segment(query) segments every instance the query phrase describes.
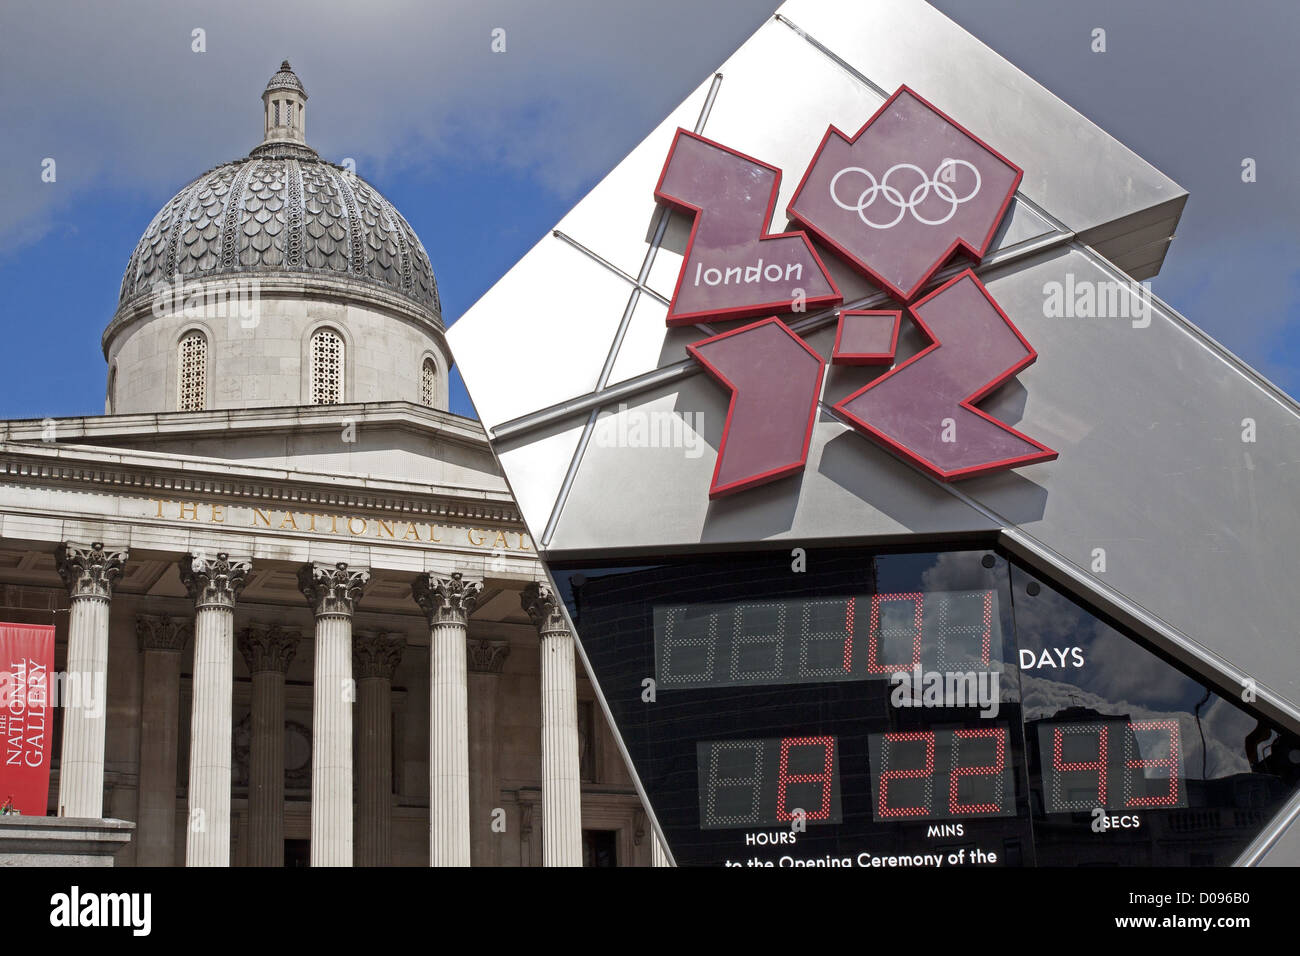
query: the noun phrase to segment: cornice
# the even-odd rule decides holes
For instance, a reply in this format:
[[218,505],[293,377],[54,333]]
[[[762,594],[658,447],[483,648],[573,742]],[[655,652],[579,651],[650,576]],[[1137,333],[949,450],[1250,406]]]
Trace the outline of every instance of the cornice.
[[337,430],[341,419],[354,419],[358,425],[389,425],[417,432],[435,432],[437,439],[489,450],[485,432],[476,420],[405,401],[312,406],[273,406],[239,409],[221,409],[39,419],[0,420],[0,442],[39,441],[52,423],[62,445],[79,438],[93,444],[93,439],[214,435],[234,436],[246,432]]
[[0,482],[14,480],[81,488],[91,487],[113,495],[132,491],[143,496],[169,498],[180,494],[218,500],[228,499],[285,510],[320,507],[388,513],[434,520],[454,517],[523,526],[519,512],[508,492],[430,485],[351,475],[336,475],[248,465],[220,460],[142,452],[114,453],[95,447],[0,442]]

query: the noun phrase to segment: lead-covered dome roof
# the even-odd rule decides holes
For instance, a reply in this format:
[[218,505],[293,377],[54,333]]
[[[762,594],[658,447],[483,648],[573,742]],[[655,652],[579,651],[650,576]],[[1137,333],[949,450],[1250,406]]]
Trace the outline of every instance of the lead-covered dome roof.
[[132,254],[122,282],[120,306],[179,276],[184,280],[282,274],[313,275],[377,285],[405,297],[440,318],[440,302],[431,263],[416,233],[389,201],[353,172],[321,159],[303,138],[306,92],[286,61],[268,84],[263,96],[266,107],[266,138],[248,157],[215,167],[189,183],[156,213]]

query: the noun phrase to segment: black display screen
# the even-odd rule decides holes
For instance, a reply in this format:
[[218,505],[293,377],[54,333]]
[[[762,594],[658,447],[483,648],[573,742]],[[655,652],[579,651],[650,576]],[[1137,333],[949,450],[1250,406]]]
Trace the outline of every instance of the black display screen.
[[991,660],[1001,660],[1001,632],[996,616],[996,593],[985,591],[883,593],[797,600],[764,600],[710,604],[657,605],[654,610],[656,676],[659,686],[670,689],[884,679],[899,671],[989,668]]
[[581,646],[677,864],[894,868],[1008,865],[1230,865],[1300,785],[1300,739],[1257,714],[1230,689],[1214,687],[996,550],[967,548],[921,552],[827,549],[676,558],[624,567],[551,567],[573,616]]
[[697,764],[701,829],[710,829],[792,824],[799,817],[806,823],[841,823],[838,771],[834,736],[711,741],[697,743]]

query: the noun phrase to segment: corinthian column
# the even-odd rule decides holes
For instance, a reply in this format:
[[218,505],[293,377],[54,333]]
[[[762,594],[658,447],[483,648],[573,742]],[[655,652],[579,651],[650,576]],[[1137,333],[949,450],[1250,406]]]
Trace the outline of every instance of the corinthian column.
[[305,565],[299,571],[299,585],[315,615],[315,647],[313,703],[311,866],[349,866],[353,865],[352,704],[355,693],[352,671],[352,614],[370,578],[369,570],[352,568],[341,562],[331,566],[317,563]]
[[141,615],[137,620],[137,635],[143,659],[137,827],[135,841],[137,866],[172,866],[175,862],[175,829],[179,715],[179,684],[181,653],[192,632],[192,621],[186,618]]
[[232,779],[231,752],[233,693],[234,606],[252,565],[247,561],[230,559],[227,553],[218,553],[215,558],[190,554],[178,561],[181,580],[195,603],[193,686],[186,866],[230,866],[230,814]]
[[387,866],[391,864],[392,774],[392,678],[406,643],[401,635],[358,633],[354,642],[353,663],[357,686],[358,727],[357,754],[357,788],[355,832],[355,861],[357,866]]
[[574,639],[564,616],[560,600],[549,585],[533,582],[521,593],[521,604],[537,627],[540,639],[543,843],[543,862],[545,866],[582,866],[579,743],[576,708],[576,684]]
[[109,614],[112,588],[128,555],[126,550],[105,551],[103,544],[96,542],[89,546],[61,543],[55,552],[56,567],[70,594],[67,678],[64,684],[64,710],[58,810],[60,816],[102,818],[106,703],[106,673],[109,637]]
[[424,610],[430,625],[430,860],[431,866],[470,866],[470,849],[467,694],[466,683],[466,640],[468,621],[482,590],[481,582],[463,580],[460,571],[444,578],[431,574],[420,575],[412,585],[413,596]]
[[249,670],[251,681],[251,703],[248,806],[249,810],[248,866],[282,867],[284,862],[284,765],[285,677],[301,637],[298,631],[284,629],[277,625],[253,625],[240,632],[238,646]]
[[496,763],[497,743],[496,720],[498,684],[511,647],[508,642],[471,638],[467,642],[468,661],[468,695],[470,715],[469,748],[471,859],[474,866],[499,865],[501,840],[492,831],[492,812],[500,797]]

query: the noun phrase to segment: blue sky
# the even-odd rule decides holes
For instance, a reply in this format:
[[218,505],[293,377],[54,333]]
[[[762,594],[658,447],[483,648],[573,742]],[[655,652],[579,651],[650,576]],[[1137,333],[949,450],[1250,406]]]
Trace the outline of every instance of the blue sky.
[[[289,57],[310,92],[307,139],[330,160],[349,158],[411,221],[431,256],[449,323],[461,314],[667,113],[772,13],[774,0],[658,0],[653,4],[554,2],[427,2],[379,0],[367,6],[289,0],[276,4],[135,0],[129,3],[6,0],[0,15],[0,262],[0,419],[102,413],[106,370],[99,339],[115,308],[122,271],[140,234],[158,208],[195,174],[246,153],[261,136],[260,90],[283,58]],[[1300,37],[1300,6],[1292,0],[1143,0],[936,0],[935,5],[1188,189],[1191,197],[1155,291],[1294,396],[1300,393],[1300,178],[1293,173],[1300,140],[1300,68],[1293,50]],[[1107,29],[1107,53],[1090,52],[1091,30]],[[1241,182],[1241,158],[1257,160],[1258,182]],[[57,160],[57,183],[40,182],[43,158]],[[455,382],[452,410],[473,414],[463,389]],[[491,30],[506,29],[507,53],[491,53]],[[206,53],[190,50],[194,28],[206,30]]]

